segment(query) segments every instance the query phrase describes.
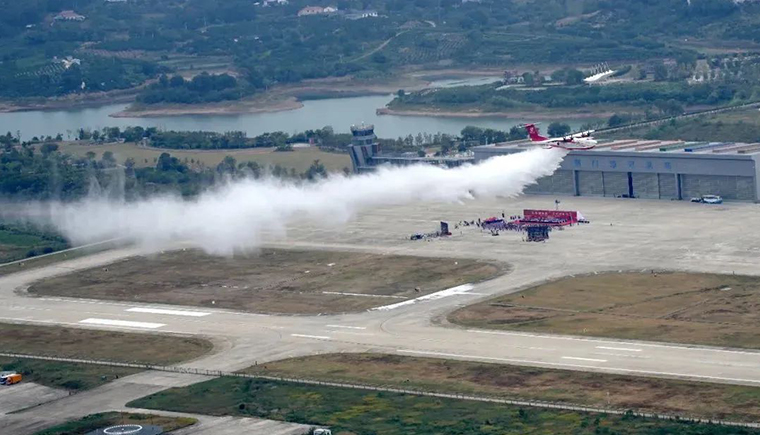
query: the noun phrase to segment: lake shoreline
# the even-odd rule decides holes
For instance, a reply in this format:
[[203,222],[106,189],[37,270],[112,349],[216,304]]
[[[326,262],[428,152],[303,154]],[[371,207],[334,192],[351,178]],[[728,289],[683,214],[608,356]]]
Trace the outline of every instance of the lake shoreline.
[[54,111],[93,108],[116,104],[131,104],[127,108],[109,115],[113,118],[132,118],[167,117],[189,115],[235,115],[279,112],[299,109],[303,107],[303,101],[323,99],[386,95],[393,93],[402,88],[414,91],[426,88],[431,83],[421,78],[405,74],[391,79],[371,80],[363,80],[352,77],[330,78],[306,80],[300,83],[277,86],[261,94],[240,100],[214,103],[141,105],[134,100],[145,85],[129,89],[96,93],[74,94],[58,98],[36,98],[13,100],[0,100],[0,113],[8,113],[38,111]]
[[0,113],[10,113],[39,111],[46,112],[76,109],[99,108],[103,106],[133,102],[137,92],[132,93],[113,94],[93,96],[89,96],[85,98],[68,98],[39,100],[18,101],[0,100]]
[[301,109],[304,101],[323,99],[344,98],[395,94],[400,88],[410,93],[431,87],[431,80],[443,78],[468,78],[494,75],[494,70],[477,70],[445,69],[443,70],[421,70],[402,73],[396,76],[377,79],[358,79],[352,76],[305,80],[298,83],[276,86],[258,95],[235,101],[226,101],[217,103],[144,105],[135,102],[136,97],[146,84],[133,88],[106,92],[69,95],[65,97],[23,99],[17,100],[0,100],[0,113],[7,113],[37,111],[57,111],[61,110],[95,108],[108,105],[125,103],[131,105],[124,109],[109,115],[113,118],[132,118],[167,117],[189,115],[234,115],[278,112]]
[[[131,113],[116,117],[110,115],[126,111],[130,102],[114,104],[114,100],[104,100],[112,104],[84,109],[76,109],[68,105],[59,110],[33,110],[0,115],[0,131],[19,132],[25,138],[62,134],[64,138],[75,138],[80,129],[101,130],[105,127],[151,127],[169,131],[212,131],[216,132],[243,131],[250,137],[269,132],[280,131],[292,133],[331,126],[335,131],[348,133],[351,125],[363,122],[375,125],[378,136],[385,138],[405,137],[410,134],[425,133],[459,134],[464,126],[473,125],[485,128],[502,129],[531,120],[524,118],[445,116],[377,116],[376,109],[386,107],[399,89],[409,89],[413,86],[454,86],[448,79],[431,82],[418,78],[401,81],[395,76],[359,83],[346,78],[316,80],[273,89],[269,93],[248,97],[247,108],[234,107],[236,102],[217,103],[214,109],[191,107],[191,114],[183,115],[188,107],[145,107],[141,109],[160,110],[152,113],[143,112],[138,118]],[[568,123],[576,129],[589,120],[575,120],[563,117],[560,112],[554,120]],[[479,78],[475,77],[465,83],[480,83]]]
[[132,105],[121,111],[108,115],[113,118],[137,118],[183,116],[188,115],[232,115],[266,113],[272,113],[300,109],[304,104],[294,97],[290,97],[276,102],[270,101],[261,106],[259,101],[251,100],[244,100],[221,103],[182,105],[175,104],[167,105],[162,104],[147,106],[141,105],[137,106]]

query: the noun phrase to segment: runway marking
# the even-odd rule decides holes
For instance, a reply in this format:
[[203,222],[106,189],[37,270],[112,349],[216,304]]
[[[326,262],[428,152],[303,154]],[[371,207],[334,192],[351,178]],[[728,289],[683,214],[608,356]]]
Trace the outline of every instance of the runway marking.
[[404,306],[427,300],[435,300],[451,296],[471,294],[468,292],[474,288],[473,284],[465,284],[437,292],[406,301],[384,306],[372,308],[370,311],[386,311],[395,309]]
[[132,312],[155,314],[175,315],[180,316],[201,317],[210,315],[212,313],[195,311],[179,310],[175,310],[152,308],[147,308],[133,307],[125,311]]
[[397,352],[402,353],[428,355],[443,357],[479,360],[499,361],[509,363],[540,365],[575,368],[588,369],[592,369],[603,372],[614,372],[663,376],[682,378],[701,379],[715,381],[723,381],[737,383],[760,384],[760,379],[746,379],[704,375],[677,373],[630,369],[602,366],[562,363],[557,363],[529,360],[489,357],[483,356],[463,355],[439,352],[398,349]]
[[625,358],[638,359],[652,359],[649,357],[643,356],[636,354],[629,354],[613,353],[597,352],[593,352],[592,355],[609,356]]
[[324,340],[329,340],[332,338],[328,336],[304,335],[305,334],[291,334],[291,336],[296,337],[304,338],[308,338]]
[[[609,340],[585,338],[581,338],[570,336],[558,336],[512,332],[492,331],[472,329],[470,329],[465,332],[499,335],[517,336],[537,338],[559,340],[578,341],[596,343],[627,344]],[[717,349],[706,347],[695,347],[663,344],[641,343],[631,343],[631,344],[642,347],[687,350],[702,352],[713,352],[735,354],[752,355],[760,357],[760,352],[732,350]]]
[[337,292],[323,291],[322,294],[337,295],[351,296],[366,297],[384,298],[403,299],[408,299],[408,298],[400,296],[386,295],[364,294],[357,293]]
[[338,328],[353,329],[360,330],[364,330],[367,328],[365,327],[352,326],[342,325],[326,325],[327,327]]
[[167,325],[161,323],[141,322],[118,320],[106,319],[92,318],[88,318],[83,320],[78,323],[83,324],[91,324],[109,326],[113,326],[135,328],[142,328],[153,329],[160,328]]
[[578,357],[562,356],[561,359],[576,360],[580,361],[599,362],[604,363],[602,362],[607,362],[607,360],[601,359],[588,358]]
[[373,336],[376,334],[364,332],[349,331],[343,330],[332,330],[326,332],[337,334],[342,334],[358,336]]
[[642,349],[628,348],[611,347],[603,346],[596,346],[597,349],[613,350],[618,351],[640,352],[642,351]]

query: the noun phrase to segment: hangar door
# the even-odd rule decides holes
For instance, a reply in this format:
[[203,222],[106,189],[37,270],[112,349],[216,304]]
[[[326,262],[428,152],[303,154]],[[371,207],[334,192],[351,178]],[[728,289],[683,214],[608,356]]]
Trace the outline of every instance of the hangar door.
[[716,175],[681,175],[682,195],[684,199],[706,195],[719,195],[725,199],[734,200],[755,200],[753,177],[728,176]]
[[604,196],[611,197],[620,197],[624,195],[629,195],[629,176],[627,172],[603,172]]
[[573,171],[565,170],[558,170],[550,176],[543,177],[537,180],[536,184],[531,185],[526,187],[525,193],[574,195]]
[[740,200],[756,201],[757,197],[755,181],[753,177],[737,177],[737,199]]
[[660,199],[678,199],[678,190],[676,182],[676,176],[673,174],[657,174],[659,187],[659,195]]
[[[641,198],[651,198],[655,199],[660,198],[658,174],[648,173],[632,173],[632,184],[634,197]],[[673,176],[671,176],[671,183],[672,181]]]
[[602,172],[596,171],[577,171],[578,179],[578,190],[580,196],[604,196],[604,186]]

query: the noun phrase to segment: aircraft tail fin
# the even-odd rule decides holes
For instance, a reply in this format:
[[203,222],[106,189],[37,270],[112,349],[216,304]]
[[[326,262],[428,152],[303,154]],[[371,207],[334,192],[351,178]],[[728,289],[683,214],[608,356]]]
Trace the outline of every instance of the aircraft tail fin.
[[540,135],[539,131],[535,124],[526,124],[525,127],[531,140],[534,141],[544,141],[549,139],[545,137]]

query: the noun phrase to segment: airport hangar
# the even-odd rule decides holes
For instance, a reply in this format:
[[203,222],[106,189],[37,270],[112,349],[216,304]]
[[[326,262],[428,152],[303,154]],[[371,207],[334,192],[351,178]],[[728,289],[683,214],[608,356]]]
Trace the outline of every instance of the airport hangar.
[[[593,150],[571,151],[553,175],[539,179],[537,183],[526,188],[526,193],[558,195],[624,197],[677,200],[687,200],[704,195],[718,195],[727,200],[760,202],[760,143],[693,142],[627,139],[601,142]],[[527,141],[473,147],[473,156],[431,157],[419,157],[410,153],[399,155],[383,154],[378,146],[373,125],[352,126],[354,137],[351,148],[351,156],[355,172],[368,172],[382,164],[403,165],[426,163],[449,167],[453,167],[470,162],[478,162],[494,156],[518,153],[537,146]]]
[[[734,200],[759,202],[760,182],[760,144],[642,140],[631,139],[601,142],[594,149],[583,151],[570,151],[559,168],[553,175],[539,179],[537,183],[526,188],[526,193],[535,193],[586,196],[627,197],[677,200],[686,200],[704,195],[718,195],[727,200]],[[474,147],[474,158],[476,162],[495,156],[516,153],[533,146],[527,143]]]

